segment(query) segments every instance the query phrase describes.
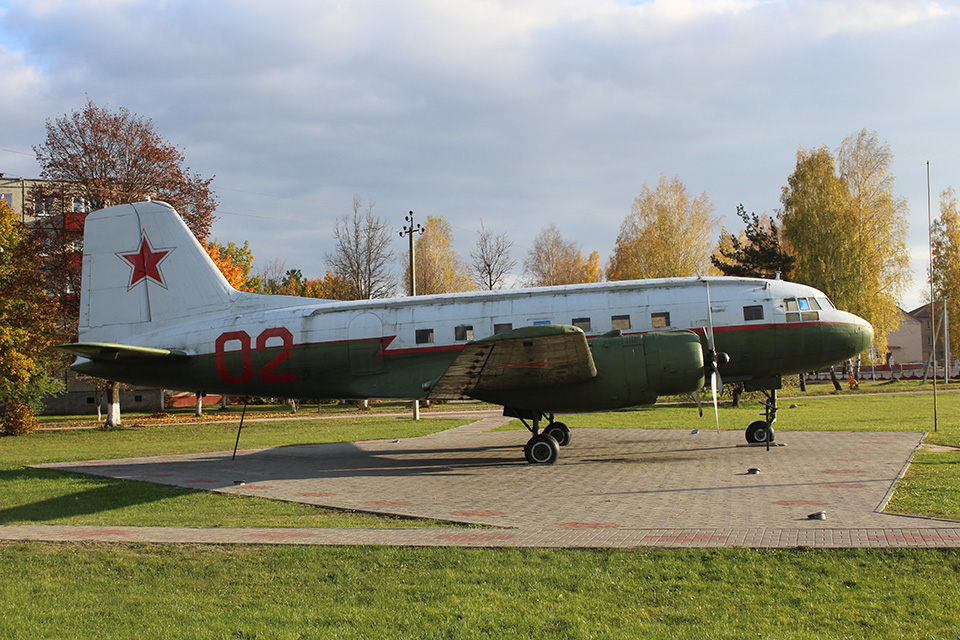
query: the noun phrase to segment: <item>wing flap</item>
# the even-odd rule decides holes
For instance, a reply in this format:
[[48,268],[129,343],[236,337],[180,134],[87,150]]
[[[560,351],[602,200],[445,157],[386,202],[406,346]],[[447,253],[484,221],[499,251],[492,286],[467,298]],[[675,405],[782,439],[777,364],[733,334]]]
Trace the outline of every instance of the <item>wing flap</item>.
[[145,360],[162,358],[171,359],[178,359],[188,357],[184,351],[110,343],[88,342],[86,343],[72,343],[59,345],[55,348],[95,361],[108,360],[112,361]]
[[527,389],[575,383],[591,379],[598,374],[583,329],[568,325],[540,325],[517,329],[468,343],[439,379],[427,386],[429,399],[456,399],[472,396],[474,392],[504,389]]

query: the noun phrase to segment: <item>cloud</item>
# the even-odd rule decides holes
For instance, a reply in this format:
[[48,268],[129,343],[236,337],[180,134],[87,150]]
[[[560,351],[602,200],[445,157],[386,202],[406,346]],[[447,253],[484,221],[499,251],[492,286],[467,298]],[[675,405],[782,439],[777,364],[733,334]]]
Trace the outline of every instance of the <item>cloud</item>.
[[266,261],[281,254],[307,275],[322,274],[332,221],[348,211],[354,194],[375,202],[380,215],[444,215],[453,226],[463,256],[482,217],[490,230],[508,230],[521,248],[548,222],[604,256],[611,251],[620,223],[644,182],[655,183],[661,172],[678,175],[693,193],[707,192],[732,229],[736,204],[761,212],[774,210],[799,146],[836,146],[846,134],[867,126],[892,143],[906,194],[919,192],[913,165],[930,158],[946,180],[960,168],[946,144],[960,101],[951,64],[959,56],[957,3],[764,0],[617,2],[612,0],[442,1],[235,2],[125,1],[32,2],[9,2],[0,22],[0,66],[18,98],[1,106],[0,133],[28,149],[42,137],[44,120],[78,108],[88,96],[100,105],[126,108],[153,119],[160,134],[183,149],[193,170],[216,177],[224,212],[213,233],[223,240],[250,241],[256,255]]

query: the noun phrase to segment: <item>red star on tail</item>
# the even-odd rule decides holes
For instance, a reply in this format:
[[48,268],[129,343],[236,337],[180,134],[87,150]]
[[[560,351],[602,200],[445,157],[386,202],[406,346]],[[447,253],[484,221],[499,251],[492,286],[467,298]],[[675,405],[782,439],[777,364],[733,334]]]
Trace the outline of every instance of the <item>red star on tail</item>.
[[166,288],[162,273],[159,266],[175,248],[167,248],[154,250],[151,246],[146,233],[144,233],[137,251],[133,253],[120,253],[116,254],[132,266],[130,282],[127,289],[130,290],[141,281],[149,279]]

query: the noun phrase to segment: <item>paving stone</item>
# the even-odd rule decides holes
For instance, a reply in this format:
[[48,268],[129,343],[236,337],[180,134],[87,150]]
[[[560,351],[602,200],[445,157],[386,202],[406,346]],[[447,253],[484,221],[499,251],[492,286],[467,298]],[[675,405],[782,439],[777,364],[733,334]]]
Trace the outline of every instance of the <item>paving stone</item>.
[[[175,456],[52,464],[39,466],[113,478],[132,479],[342,508],[489,525],[495,529],[473,530],[429,529],[405,530],[275,529],[20,526],[0,528],[1,539],[72,539],[289,544],[357,544],[561,547],[705,547],[728,546],[767,547],[901,547],[960,547],[960,523],[888,514],[881,512],[923,435],[917,433],[779,432],[780,447],[747,447],[741,431],[578,429],[554,466],[528,465],[523,458],[524,432],[490,432],[507,419],[489,415],[468,425],[420,438],[243,450],[231,461],[232,451]],[[825,520],[810,520],[808,514],[825,511]]]

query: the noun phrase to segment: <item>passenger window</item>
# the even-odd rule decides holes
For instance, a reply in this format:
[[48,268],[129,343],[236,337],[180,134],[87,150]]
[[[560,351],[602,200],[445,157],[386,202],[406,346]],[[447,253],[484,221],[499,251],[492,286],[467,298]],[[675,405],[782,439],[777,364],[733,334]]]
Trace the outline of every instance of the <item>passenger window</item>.
[[473,340],[474,334],[472,325],[459,325],[455,327],[455,341],[468,341]]
[[499,334],[507,332],[512,330],[512,323],[494,323],[494,334]]
[[629,315],[616,315],[611,317],[612,329],[617,330],[628,330],[631,328],[630,317]]
[[670,326],[670,316],[669,312],[659,312],[651,314],[651,319],[653,328],[662,328]]
[[416,330],[416,344],[429,344],[434,342],[434,331],[431,327],[431,329],[420,329]]
[[584,318],[572,318],[572,325],[582,329],[582,330],[586,332],[591,331],[591,320],[588,316]]
[[743,307],[744,320],[749,321],[762,320],[764,317],[762,305],[752,305]]

